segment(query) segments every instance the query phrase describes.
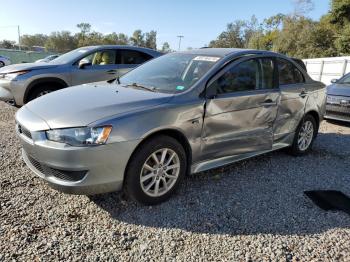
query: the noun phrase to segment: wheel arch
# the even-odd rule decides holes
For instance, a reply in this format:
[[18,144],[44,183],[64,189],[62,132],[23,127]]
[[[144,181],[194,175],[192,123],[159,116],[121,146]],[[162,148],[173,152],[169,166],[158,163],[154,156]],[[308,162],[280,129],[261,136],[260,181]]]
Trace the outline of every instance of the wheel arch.
[[37,79],[33,81],[27,86],[24,96],[23,103],[27,103],[31,93],[35,87],[36,86],[41,85],[47,83],[52,83],[58,85],[59,85],[62,87],[59,89],[68,87],[68,84],[63,80],[59,78],[53,77],[45,77],[47,78],[43,78]]
[[[310,115],[315,119],[317,127],[316,126],[316,130],[318,130],[320,125],[320,118],[319,113],[315,110],[311,110],[307,112],[306,111],[305,116],[308,115]],[[318,132],[315,132],[315,137],[316,137]]]
[[127,164],[125,170],[125,174],[128,169],[129,165],[129,164],[134,155],[141,146],[148,140],[160,135],[165,135],[173,138],[179,142],[183,147],[185,151],[186,155],[187,168],[187,172],[186,172],[188,175],[191,167],[192,157],[192,149],[188,140],[184,134],[180,131],[176,129],[171,128],[167,128],[165,129],[157,130],[146,135],[142,140],[135,148],[130,156]]

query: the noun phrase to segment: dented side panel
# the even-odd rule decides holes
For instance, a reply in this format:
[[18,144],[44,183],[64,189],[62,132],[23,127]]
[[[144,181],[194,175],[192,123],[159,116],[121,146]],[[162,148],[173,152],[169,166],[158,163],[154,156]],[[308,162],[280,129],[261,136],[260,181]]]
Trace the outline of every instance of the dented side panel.
[[[278,90],[271,91],[239,92],[212,99],[207,101],[206,115],[204,121],[202,151],[202,160],[243,153],[267,150],[272,149],[273,137],[273,131],[272,127],[277,115],[277,111],[280,94]],[[265,105],[266,101],[271,101],[273,104]]]

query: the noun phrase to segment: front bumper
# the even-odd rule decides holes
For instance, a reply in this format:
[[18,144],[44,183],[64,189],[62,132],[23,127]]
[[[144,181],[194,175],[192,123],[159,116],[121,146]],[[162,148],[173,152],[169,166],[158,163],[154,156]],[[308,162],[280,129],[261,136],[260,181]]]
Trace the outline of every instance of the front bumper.
[[329,119],[343,121],[350,122],[350,97],[332,96],[328,96],[328,100],[326,106],[326,113],[324,117],[325,119]]
[[0,82],[0,101],[15,101],[16,106],[17,105],[23,105],[24,103],[24,98],[25,92],[27,85],[27,81],[24,79],[18,80],[20,79],[9,80],[1,77]]
[[121,190],[123,184],[124,174],[128,161],[132,153],[138,144],[138,140],[123,142],[91,147],[74,147],[59,143],[48,141],[43,132],[37,131],[35,132],[25,131],[23,126],[21,131],[17,127],[17,133],[23,147],[22,152],[23,158],[28,167],[36,174],[47,182],[52,188],[57,189],[63,192],[74,194],[80,194],[91,195]]
[[0,101],[7,101],[14,100],[14,96],[10,90],[11,90],[11,81],[6,80],[4,79],[0,79]]

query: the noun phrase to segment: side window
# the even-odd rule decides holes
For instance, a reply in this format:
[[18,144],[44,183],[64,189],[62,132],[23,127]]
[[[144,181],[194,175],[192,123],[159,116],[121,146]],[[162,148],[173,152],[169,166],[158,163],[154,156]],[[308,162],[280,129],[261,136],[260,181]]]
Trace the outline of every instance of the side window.
[[115,50],[102,50],[93,53],[83,58],[82,60],[86,60],[93,65],[106,65],[115,64],[116,60],[116,54]]
[[120,55],[119,55],[117,60],[117,64],[141,64],[153,58],[153,57],[145,53],[134,50],[126,50],[122,49],[118,51]]
[[302,74],[298,68],[288,61],[283,59],[277,59],[278,63],[279,79],[279,85],[285,85],[301,83],[305,82],[303,74]]
[[253,60],[248,60],[237,65],[228,70],[228,71],[214,82],[209,88],[215,88],[218,94],[229,93],[240,91],[254,90],[258,88],[259,84],[259,65],[257,60],[251,59]]

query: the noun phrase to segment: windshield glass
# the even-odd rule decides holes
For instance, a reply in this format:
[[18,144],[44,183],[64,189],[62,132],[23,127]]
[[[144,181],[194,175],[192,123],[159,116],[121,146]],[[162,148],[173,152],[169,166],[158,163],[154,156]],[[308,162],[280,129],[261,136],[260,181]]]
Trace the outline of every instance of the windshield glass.
[[91,50],[92,49],[86,48],[78,48],[80,49],[76,49],[61,55],[55,59],[54,59],[49,63],[62,64],[73,62],[82,55]]
[[150,61],[136,68],[120,78],[120,83],[123,85],[131,85],[135,84],[153,88],[156,90],[173,93],[176,93],[184,91],[191,87],[220,59],[220,57],[208,56],[203,56],[191,54],[175,53],[165,55]]
[[347,75],[346,75],[337,82],[337,83],[342,84],[350,84],[350,74],[349,74]]

